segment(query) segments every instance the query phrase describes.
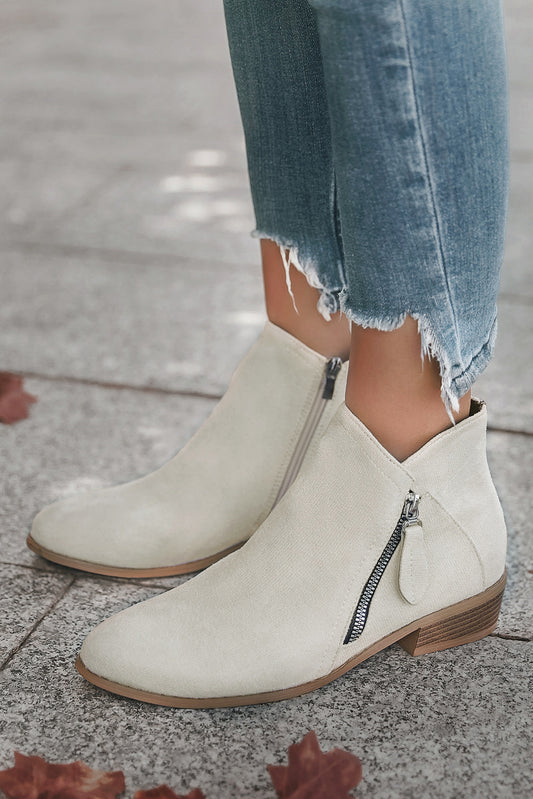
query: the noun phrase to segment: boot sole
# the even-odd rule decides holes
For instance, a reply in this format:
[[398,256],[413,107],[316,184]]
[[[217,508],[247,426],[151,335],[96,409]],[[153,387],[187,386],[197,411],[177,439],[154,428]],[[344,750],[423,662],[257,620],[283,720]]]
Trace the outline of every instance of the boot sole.
[[381,639],[325,676],[287,689],[276,691],[230,697],[194,698],[162,695],[130,687],[105,679],[87,669],[79,655],[76,661],[76,669],[87,681],[114,694],[153,704],[181,708],[219,708],[258,704],[283,700],[311,692],[333,681],[376,653],[397,642],[410,654],[416,656],[443,650],[482,639],[491,633],[496,627],[506,580],[506,571],[498,581],[486,591],[419,619]]
[[52,551],[38,544],[29,534],[26,541],[28,547],[39,556],[60,565],[95,574],[113,577],[132,578],[140,578],[163,577],[182,575],[202,570],[229,554],[240,548],[244,542],[235,545],[213,555],[205,558],[174,566],[164,567],[142,568],[113,567],[68,557]]

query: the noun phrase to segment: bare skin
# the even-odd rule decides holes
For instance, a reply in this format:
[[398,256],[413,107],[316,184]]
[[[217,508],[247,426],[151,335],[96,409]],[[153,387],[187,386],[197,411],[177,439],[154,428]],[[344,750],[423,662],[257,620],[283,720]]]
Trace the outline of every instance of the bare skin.
[[305,276],[291,265],[290,270],[291,285],[298,313],[296,311],[287,289],[285,272],[278,245],[271,240],[261,239],[261,250],[266,309],[269,320],[294,336],[312,349],[327,357],[339,356],[346,360],[350,351],[350,325],[346,317],[338,312],[332,315],[330,321],[326,321],[317,309],[320,292],[309,285]]
[[[452,425],[441,398],[439,368],[436,361],[425,359],[423,363],[420,356],[420,338],[416,321],[409,316],[399,329],[388,332],[352,325],[352,338],[346,396],[346,405],[372,432],[380,443],[399,461],[404,460],[435,436]],[[459,411],[453,415],[456,423],[470,415],[470,391],[459,400]]]
[[[278,245],[263,238],[261,248],[267,316],[271,321],[326,357],[338,355],[344,359],[350,358],[346,395],[346,405],[398,461],[404,460],[439,433],[452,425],[441,398],[439,368],[436,361],[425,359],[423,363],[420,356],[420,338],[416,321],[409,317],[398,330],[385,332],[352,324],[342,315],[336,312],[328,323],[317,310],[319,291],[308,284],[305,276],[291,266],[290,271],[292,289],[299,314],[295,310],[286,285],[285,273]],[[459,400],[459,411],[453,415],[456,422],[468,417],[470,409],[470,391]]]

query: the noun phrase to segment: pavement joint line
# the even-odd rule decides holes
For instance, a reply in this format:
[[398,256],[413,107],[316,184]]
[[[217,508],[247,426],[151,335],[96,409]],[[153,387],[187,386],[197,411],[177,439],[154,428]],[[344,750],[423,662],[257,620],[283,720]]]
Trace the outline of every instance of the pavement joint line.
[[500,633],[494,632],[489,635],[489,637],[498,638],[505,640],[519,641],[531,643],[532,639],[531,637],[516,635],[518,634],[512,634]]
[[44,566],[29,564],[20,563],[0,560],[0,566],[7,566],[41,572],[42,573],[52,575],[58,575],[66,573],[61,571],[61,567],[54,568],[51,563]]
[[[175,389],[153,386],[144,386],[104,381],[100,381],[95,379],[61,375],[49,375],[31,371],[17,370],[16,374],[26,379],[38,379],[53,382],[78,384],[113,390],[128,390],[143,393],[198,398],[212,400],[221,400],[223,393],[206,392],[184,389]],[[488,424],[488,431],[529,437],[533,436],[533,431]]]
[[[214,258],[210,257],[201,257],[177,253],[151,252],[144,252],[71,244],[67,244],[27,239],[26,240],[10,239],[0,246],[0,252],[20,252],[29,251],[36,254],[46,254],[61,258],[76,256],[82,256],[93,260],[131,264],[132,261],[143,267],[150,267],[155,261],[166,264],[170,261],[172,266],[176,266],[181,262],[203,266],[212,266]],[[498,294],[498,301],[527,306],[533,304],[533,296],[504,291]],[[84,206],[86,199],[91,199],[91,191],[76,204],[54,219],[52,225],[56,222],[62,222],[72,213],[77,211]],[[123,165],[97,187],[93,190],[96,194],[104,190],[107,186],[118,174],[129,172],[130,166]],[[216,262],[224,266],[235,266],[235,261],[221,258],[217,254]],[[242,261],[238,266],[246,267]],[[41,230],[46,232],[46,227]]]
[[[1,245],[0,252],[22,252],[27,251],[43,255],[47,254],[56,257],[82,257],[112,263],[134,264],[150,268],[156,261],[160,265],[176,266],[181,262],[207,267],[212,266],[215,261],[224,266],[236,266],[236,262],[218,255],[201,257],[168,252],[145,252],[71,244],[67,244],[27,239],[8,239]],[[243,262],[238,262],[239,268],[246,268],[252,266]],[[259,268],[258,264],[252,264],[254,268]]]
[[[136,587],[143,588],[152,588],[165,591],[176,587],[152,582],[146,578],[127,578],[115,577],[77,570],[74,570],[77,572],[74,578],[75,580],[86,578]],[[70,574],[72,569],[58,565],[50,564],[43,566],[6,561],[0,560],[0,566],[7,566],[40,572],[41,574],[56,575],[63,575]]]
[[[181,263],[191,264],[207,267],[212,266],[214,261],[224,266],[236,266],[235,261],[224,258],[203,257],[184,255],[179,253],[143,252],[118,249],[95,247],[85,245],[67,244],[34,240],[9,239],[0,247],[0,251],[17,253],[27,251],[33,254],[47,254],[57,258],[80,257],[111,263],[135,264],[144,267],[149,267],[155,264],[177,266]],[[497,300],[526,306],[533,304],[533,296],[525,295],[502,291]],[[249,267],[256,268],[256,264],[246,264],[242,261],[238,267],[243,268]],[[128,171],[128,167],[124,165],[123,172]],[[57,221],[62,221],[63,217],[58,217]]]
[[4,670],[23,647],[45,618],[52,612],[67,593],[76,581],[76,577],[72,577],[63,588],[45,611],[34,623],[30,628],[25,635],[8,655],[0,665],[0,671]]
[[224,394],[219,393],[198,391],[183,389],[172,389],[163,387],[151,386],[143,386],[103,381],[89,378],[82,378],[58,375],[48,375],[31,371],[23,371],[17,370],[16,374],[26,379],[38,379],[52,382],[67,383],[71,383],[113,390],[126,390],[144,393],[177,396],[206,399],[211,400],[220,400]]

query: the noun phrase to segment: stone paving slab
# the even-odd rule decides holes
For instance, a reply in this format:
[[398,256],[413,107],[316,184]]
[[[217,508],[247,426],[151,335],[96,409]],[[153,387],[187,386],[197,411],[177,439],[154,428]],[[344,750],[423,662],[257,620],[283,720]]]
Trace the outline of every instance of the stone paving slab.
[[161,0],[148,6],[141,0],[128,0],[128,5],[97,0],[87,3],[73,2],[69,0],[51,0],[44,5],[37,0],[25,0],[17,3],[5,3],[0,10],[0,22],[3,32],[3,54],[8,64],[19,69],[37,64],[40,68],[44,64],[64,70],[74,67],[89,69],[104,62],[118,70],[125,61],[129,68],[140,70],[163,64],[176,67],[192,62],[217,62],[228,59],[227,48],[223,23],[223,5],[216,0],[203,0],[201,6],[194,0]]
[[112,130],[126,135],[132,126],[147,132],[170,132],[180,129],[209,129],[221,136],[241,130],[233,80],[228,62],[225,66],[201,62],[179,69],[170,70],[165,66],[137,71],[126,64],[119,70],[109,68],[104,64],[87,71],[67,71],[63,68],[47,72],[45,67],[36,66],[14,81],[12,76],[0,77],[0,108],[11,125],[17,124],[23,129],[30,125],[37,129],[54,127],[92,131]]
[[[111,130],[91,131],[52,129],[47,131],[28,129],[22,136],[7,125],[0,132],[0,143],[4,150],[9,149],[11,157],[21,160],[58,162],[65,161],[84,165],[112,167],[116,169],[132,168],[151,171],[160,181],[178,176],[188,177],[196,171],[211,170],[217,176],[226,172],[239,173],[242,184],[247,185],[247,176],[244,141],[240,131],[221,140],[220,136],[208,128],[192,131],[178,129],[168,132],[154,132],[140,131],[135,128],[125,134]],[[171,182],[166,187],[171,188]]]
[[214,402],[206,399],[159,395],[32,380],[27,382],[27,389],[39,397],[38,403],[31,407],[31,418],[10,427],[2,426],[0,445],[0,470],[2,474],[3,498],[0,511],[0,561],[34,566],[70,575],[71,571],[53,566],[30,552],[24,543],[34,514],[47,503],[72,493],[127,481],[152,471],[177,452],[212,409]]
[[122,4],[72,2],[61,0],[43,5],[35,0],[26,0],[19,4],[4,4],[0,10],[0,26],[3,32],[3,60],[0,75],[0,103],[3,119],[24,129],[57,129],[128,132],[143,129],[148,132],[211,129],[221,135],[241,129],[224,26],[222,3],[210,0],[199,5],[189,0],[178,4],[165,0],[149,5],[138,2]]
[[533,306],[514,300],[506,300],[502,297],[499,302],[498,335],[494,357],[476,383],[473,389],[474,394],[484,399],[488,404],[490,425],[516,431],[533,433],[533,371],[531,367],[531,350],[533,343],[533,331],[532,326]]
[[[506,39],[507,43],[507,58],[508,80],[511,91],[511,96],[514,97],[519,89],[526,90],[531,90],[531,67],[532,63],[531,50],[531,42],[533,38],[533,10],[529,0],[506,0],[503,4]],[[531,139],[529,139],[529,148],[531,148]]]
[[0,235],[4,241],[9,238],[22,239],[34,234],[39,226],[46,225],[79,207],[89,195],[93,196],[113,175],[113,169],[74,163],[50,163],[45,160],[33,161],[9,156],[0,160],[0,180],[4,189],[0,197]]
[[67,219],[43,225],[32,235],[26,238],[34,242],[82,247],[96,247],[128,253],[181,255],[206,259],[219,257],[227,261],[248,262],[257,255],[257,244],[249,235],[255,224],[246,180],[241,172],[220,174],[220,170],[213,168],[183,171],[176,174],[174,170],[165,172],[158,168],[124,171],[97,196],[90,200],[78,211],[74,210]]
[[505,248],[505,259],[502,275],[501,288],[502,298],[510,294],[530,303],[533,298],[533,284],[531,277],[530,255],[533,248],[533,231],[531,205],[531,187],[533,183],[533,150],[530,161],[511,163],[511,190],[509,198],[509,210]]
[[501,295],[502,299],[510,295],[519,298],[523,302],[533,302],[533,284],[531,277],[530,255],[533,250],[533,227],[531,223],[531,187],[533,183],[533,150],[530,161],[518,162],[513,162],[511,166],[511,184],[504,264],[502,271],[501,286]]
[[533,501],[533,493],[531,489],[531,476],[533,472],[533,449],[531,436],[515,435],[493,432],[488,435],[488,454],[491,471],[504,509],[509,533],[507,565],[508,573],[508,582],[502,606],[497,632],[504,635],[519,636],[533,640],[533,539],[532,535]]
[[2,684],[3,731],[0,743],[0,764],[9,766],[13,748],[61,762],[81,758],[96,768],[124,768],[129,792],[166,782],[179,791],[201,786],[207,796],[221,799],[252,794],[260,799],[274,796],[265,767],[266,763],[284,761],[286,746],[314,728],[324,749],[339,745],[357,754],[362,760],[365,778],[356,795],[362,799],[389,796],[404,799],[420,794],[421,784],[432,799],[480,798],[492,795],[523,799],[530,783],[528,744],[531,732],[527,713],[533,649],[530,644],[494,638],[422,658],[412,658],[397,647],[390,648],[315,694],[272,705],[216,711],[189,711],[149,706],[109,695],[85,683],[75,672],[72,663],[86,633],[102,618],[149,595],[149,589],[105,583],[97,579],[80,578],[5,670]]
[[115,263],[92,258],[5,253],[0,264],[3,300],[0,304],[0,326],[3,332],[0,347],[1,368],[129,384],[133,386],[221,393],[238,361],[251,345],[263,327],[265,316],[259,263],[255,266],[177,259],[169,264]]
[[37,570],[0,564],[0,584],[2,588],[0,595],[0,669],[22,644],[33,628],[58,600],[74,578],[70,575],[51,574]]

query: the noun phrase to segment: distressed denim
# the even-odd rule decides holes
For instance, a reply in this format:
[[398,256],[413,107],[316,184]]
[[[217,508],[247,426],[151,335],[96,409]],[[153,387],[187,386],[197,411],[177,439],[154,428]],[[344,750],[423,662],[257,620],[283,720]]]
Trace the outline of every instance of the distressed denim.
[[507,93],[501,0],[224,0],[227,33],[246,142],[249,174],[256,219],[255,237],[272,239],[280,245],[290,291],[289,264],[295,265],[320,292],[319,309],[326,319],[340,308],[355,324],[386,330],[398,328],[408,314],[418,320],[423,354],[436,358],[440,365],[443,399],[450,412],[491,358],[496,331],[496,303],[503,249],[508,186]]

